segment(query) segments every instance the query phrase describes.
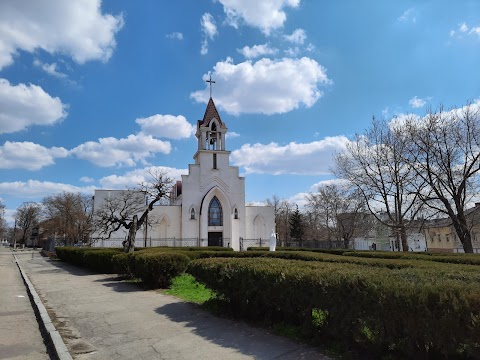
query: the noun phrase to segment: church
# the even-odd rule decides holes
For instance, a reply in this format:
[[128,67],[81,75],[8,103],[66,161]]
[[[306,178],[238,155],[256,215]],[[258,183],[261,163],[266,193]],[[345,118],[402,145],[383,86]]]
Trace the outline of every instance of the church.
[[[210,98],[203,119],[197,122],[196,136],[199,146],[193,157],[194,164],[188,164],[188,174],[181,177],[172,188],[169,205],[156,205],[149,215],[151,225],[137,232],[135,246],[218,246],[229,247],[235,250],[244,250],[249,246],[261,245],[268,246],[270,235],[275,228],[274,208],[270,206],[250,206],[245,204],[245,178],[240,176],[238,167],[229,165],[230,151],[227,150],[226,143],[227,126],[222,120],[211,97]],[[126,234],[123,230],[119,230],[108,239],[97,239],[93,236],[94,246],[120,246]],[[123,190],[95,190],[94,209],[100,208],[105,198]]]

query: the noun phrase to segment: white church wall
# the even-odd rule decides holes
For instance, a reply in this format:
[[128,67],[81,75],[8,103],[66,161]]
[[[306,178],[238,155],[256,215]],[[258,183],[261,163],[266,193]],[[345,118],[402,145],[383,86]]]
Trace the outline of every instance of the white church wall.
[[147,229],[147,238],[156,239],[178,239],[182,238],[181,225],[181,206],[155,206],[149,215],[152,226]]
[[271,234],[272,228],[275,232],[276,229],[274,211],[274,207],[270,206],[245,206],[246,220],[246,226],[245,239],[256,239],[269,240]]

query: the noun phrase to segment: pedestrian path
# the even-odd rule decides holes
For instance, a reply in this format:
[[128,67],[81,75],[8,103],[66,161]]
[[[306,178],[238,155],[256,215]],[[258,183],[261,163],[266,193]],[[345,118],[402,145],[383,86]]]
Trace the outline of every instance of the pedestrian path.
[[[11,250],[8,248],[0,247],[0,359],[38,360],[50,359],[40,331],[40,329],[23,281]],[[33,253],[25,251],[21,256],[31,258]]]
[[57,261],[39,257],[32,258],[20,255],[19,262],[35,288],[74,359],[196,359],[278,359],[282,360],[299,359],[328,359],[320,350],[270,333],[265,330],[252,327],[240,322],[219,318],[203,311],[199,307],[155,291],[143,291],[136,285],[120,281],[116,276],[92,273],[80,268]]

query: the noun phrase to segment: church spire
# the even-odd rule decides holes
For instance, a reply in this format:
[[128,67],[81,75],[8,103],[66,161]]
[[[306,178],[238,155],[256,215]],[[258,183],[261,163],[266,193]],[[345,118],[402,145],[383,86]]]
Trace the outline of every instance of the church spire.
[[210,122],[215,118],[218,122],[221,128],[226,128],[225,124],[223,123],[219,114],[212,98],[210,98],[206,108],[203,120],[199,121],[199,126],[209,126]]

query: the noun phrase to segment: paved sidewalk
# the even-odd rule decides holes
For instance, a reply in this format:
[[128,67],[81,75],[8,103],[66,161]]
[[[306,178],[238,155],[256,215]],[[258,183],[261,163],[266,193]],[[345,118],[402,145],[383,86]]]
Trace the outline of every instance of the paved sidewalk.
[[[40,331],[40,329],[23,281],[11,250],[8,248],[0,247],[0,359],[39,360],[50,359]],[[32,251],[16,252],[25,258],[32,258]]]
[[74,359],[241,359],[329,359],[317,349],[293,342],[288,339],[270,334],[264,330],[251,327],[241,322],[218,318],[203,311],[198,307],[169,296],[160,294],[154,291],[142,291],[135,285],[118,281],[115,276],[91,273],[83,269],[64,263],[43,258],[20,256],[19,260],[22,266],[50,314],[53,322],[61,334]]

